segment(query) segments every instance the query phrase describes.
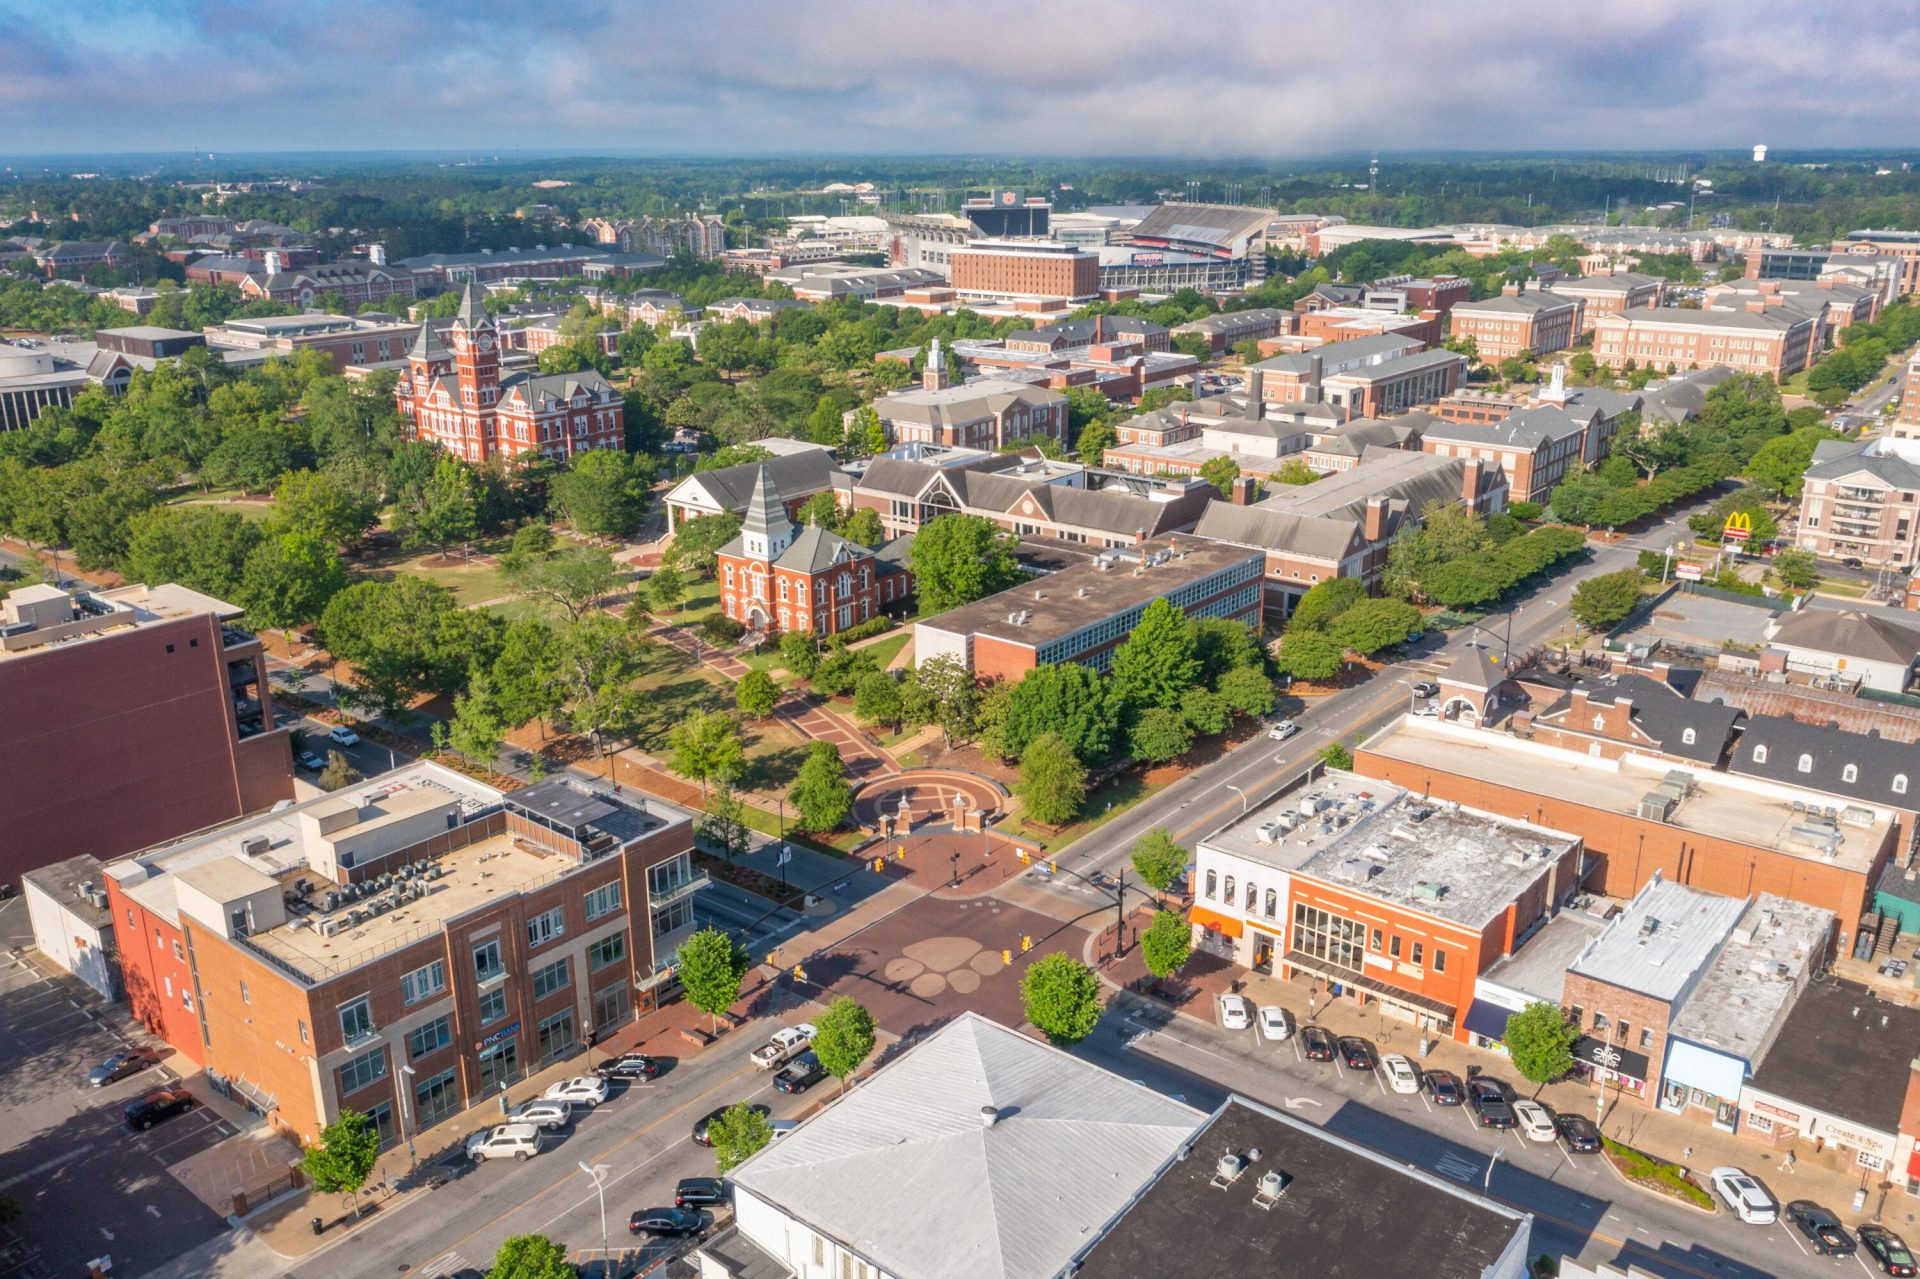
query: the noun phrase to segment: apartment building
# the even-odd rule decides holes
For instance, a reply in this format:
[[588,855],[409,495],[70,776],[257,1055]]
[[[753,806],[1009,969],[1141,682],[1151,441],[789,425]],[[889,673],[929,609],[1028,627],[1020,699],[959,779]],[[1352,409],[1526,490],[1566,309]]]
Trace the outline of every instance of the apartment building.
[[1276,338],[1291,333],[1300,317],[1290,310],[1275,308],[1253,308],[1248,310],[1223,312],[1174,327],[1173,335],[1190,334],[1204,337],[1215,354],[1232,350],[1244,341]]
[[109,864],[104,880],[129,1001],[146,1028],[206,1071],[209,1083],[297,1141],[309,1142],[346,1107],[371,1117],[385,1145],[408,1140],[532,1072],[580,1052],[593,1035],[618,1025],[674,988],[673,972],[661,963],[692,930],[691,896],[704,879],[691,868],[691,817],[656,801],[611,796],[554,779],[505,794],[432,763],[416,762],[343,790]]
[[1894,258],[1901,264],[1898,291],[1902,295],[1920,292],[1920,232],[1885,230],[1855,230],[1834,241],[1832,247],[1835,258],[1851,255],[1866,255]]
[[1799,547],[1830,559],[1857,558],[1877,566],[1910,567],[1920,563],[1920,442],[1910,431],[1896,428],[1889,436],[1861,441],[1822,441],[1805,472],[1796,538]]
[[1042,304],[1049,303],[1081,304],[1092,300],[1101,292],[1100,253],[1085,247],[1049,241],[987,239],[954,248],[950,255],[951,284],[962,303]]
[[1821,322],[1817,317],[1781,307],[1769,307],[1756,298],[1742,311],[1692,310],[1665,307],[1637,309],[1598,318],[1594,327],[1593,354],[1600,364],[1619,370],[1629,361],[1671,372],[1724,364],[1736,372],[1766,374],[1782,381],[1805,368],[1813,356]]
[[298,267],[285,266],[276,250],[267,250],[261,272],[247,275],[239,281],[240,292],[247,300],[270,300],[309,308],[325,294],[337,295],[343,304],[379,306],[398,300],[410,301],[417,296],[415,273],[403,267],[391,267],[360,260],[352,260]]
[[1830,277],[1816,281],[1765,279],[1740,279],[1707,286],[1703,301],[1704,310],[1746,312],[1754,309],[1755,302],[1765,311],[1780,308],[1814,317],[1820,323],[1813,346],[1816,352],[1833,344],[1837,332],[1856,323],[1869,323],[1879,317],[1883,298],[1879,291]]
[[5,814],[0,844],[0,882],[15,883],[29,870],[83,854],[105,859],[263,808],[293,796],[292,760],[286,733],[276,727],[263,650],[257,638],[237,625],[243,610],[176,584],[68,591],[44,584],[18,587],[0,603],[0,811]]
[[1576,295],[1563,295],[1554,290],[1529,290],[1522,284],[1508,283],[1498,297],[1456,304],[1451,312],[1450,333],[1453,338],[1473,338],[1481,363],[1498,363],[1508,358],[1530,359],[1570,347],[1584,330],[1585,299]]
[[1920,356],[1908,361],[1902,375],[1900,399],[1896,414],[1888,429],[1888,434],[1896,438],[1920,438]]
[[1664,281],[1657,277],[1624,271],[1587,275],[1556,281],[1550,290],[1555,294],[1580,299],[1583,304],[1580,333],[1591,333],[1599,316],[1617,314],[1631,309],[1659,307],[1664,299]]

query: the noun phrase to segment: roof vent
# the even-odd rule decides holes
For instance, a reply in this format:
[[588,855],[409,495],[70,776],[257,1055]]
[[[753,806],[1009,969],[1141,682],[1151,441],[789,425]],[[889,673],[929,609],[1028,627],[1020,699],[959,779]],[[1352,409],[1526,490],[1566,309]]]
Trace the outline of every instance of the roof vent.
[[1216,1162],[1216,1175],[1212,1183],[1215,1187],[1225,1187],[1236,1181],[1245,1170],[1249,1162],[1244,1156],[1230,1153],[1221,1156]]
[[983,1128],[991,1128],[995,1126],[1000,1114],[999,1108],[990,1104],[980,1107],[980,1115]]

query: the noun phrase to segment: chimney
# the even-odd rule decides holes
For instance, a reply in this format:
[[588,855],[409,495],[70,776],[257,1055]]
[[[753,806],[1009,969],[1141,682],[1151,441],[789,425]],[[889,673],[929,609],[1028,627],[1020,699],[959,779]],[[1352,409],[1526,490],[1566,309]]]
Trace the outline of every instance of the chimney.
[[1246,506],[1252,504],[1257,484],[1256,477],[1245,475],[1235,476],[1230,485],[1230,500],[1233,505]]
[[1256,365],[1248,370],[1246,387],[1247,391],[1247,416],[1257,418],[1264,416],[1264,370]]
[[1476,509],[1481,486],[1484,464],[1480,458],[1469,458],[1464,460],[1462,476],[1461,501],[1471,509]]
[[1763,298],[1749,300],[1745,303],[1744,310],[1749,313],[1764,313],[1768,307],[1767,301]]
[[1570,725],[1576,725],[1584,722],[1588,705],[1588,693],[1583,687],[1576,687],[1570,691],[1570,704],[1566,719]]
[[1302,403],[1320,403],[1322,398],[1323,359],[1318,353],[1309,356],[1309,368],[1308,379],[1301,396]]
[[1374,496],[1368,498],[1365,504],[1363,533],[1368,543],[1376,544],[1384,541],[1387,537],[1389,508],[1389,500],[1384,496]]
[[1502,285],[1501,296],[1506,297],[1518,297],[1524,290],[1524,282],[1509,282]]

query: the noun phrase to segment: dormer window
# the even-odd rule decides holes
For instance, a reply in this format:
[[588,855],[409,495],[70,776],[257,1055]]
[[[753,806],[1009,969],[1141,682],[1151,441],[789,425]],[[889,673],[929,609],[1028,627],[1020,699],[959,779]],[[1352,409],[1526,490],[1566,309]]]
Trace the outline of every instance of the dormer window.
[[1799,757],[1797,766],[1797,770],[1803,774],[1810,774],[1813,770],[1813,761],[1811,755],[1803,753]]
[[1843,782],[1850,783],[1857,782],[1858,774],[1857,766],[1850,763],[1844,767],[1842,777]]
[[1907,793],[1908,785],[1908,777],[1904,774],[1898,774],[1893,778],[1892,787],[1892,792],[1896,794],[1903,794]]
[[1752,755],[1752,761],[1756,764],[1763,764],[1767,762],[1768,752],[1766,745],[1755,745]]
[[1688,727],[1683,730],[1682,737],[1682,743],[1686,745],[1694,745],[1697,741],[1697,734],[1694,728]]

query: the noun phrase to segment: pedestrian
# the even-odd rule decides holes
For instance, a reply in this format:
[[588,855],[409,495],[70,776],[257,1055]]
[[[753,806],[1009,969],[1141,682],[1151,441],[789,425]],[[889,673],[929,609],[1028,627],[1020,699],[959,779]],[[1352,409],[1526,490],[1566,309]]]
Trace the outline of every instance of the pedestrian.
[[1683,1163],[1690,1163],[1693,1148],[1689,1145],[1683,1148]]
[[1788,1151],[1785,1157],[1785,1166],[1790,1173],[1796,1172],[1797,1154],[1792,1151]]

